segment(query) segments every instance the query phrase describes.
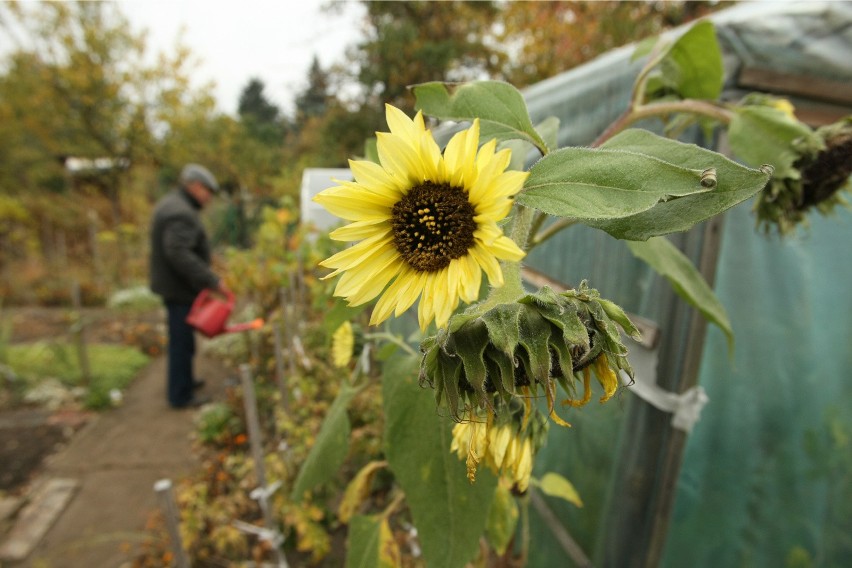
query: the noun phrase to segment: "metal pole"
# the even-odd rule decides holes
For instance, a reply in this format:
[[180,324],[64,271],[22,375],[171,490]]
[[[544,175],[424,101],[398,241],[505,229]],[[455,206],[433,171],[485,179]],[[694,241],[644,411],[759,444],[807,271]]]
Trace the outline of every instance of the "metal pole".
[[154,490],[157,494],[162,509],[164,513],[175,559],[178,568],[190,568],[190,562],[184,550],[179,530],[179,517],[172,487],[172,483],[170,479],[161,479],[154,484]]

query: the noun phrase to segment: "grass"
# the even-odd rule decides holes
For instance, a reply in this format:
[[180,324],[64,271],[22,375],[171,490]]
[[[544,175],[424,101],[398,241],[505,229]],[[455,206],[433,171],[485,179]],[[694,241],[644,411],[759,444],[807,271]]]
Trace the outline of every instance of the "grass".
[[[5,363],[23,380],[27,387],[31,388],[47,378],[55,378],[65,385],[71,387],[82,385],[83,379],[75,346],[64,342],[36,342],[25,344],[7,345],[4,350]],[[85,401],[87,407],[97,409],[110,405],[109,391],[113,389],[123,390],[149,361],[149,357],[134,347],[108,344],[88,344],[87,349],[89,364],[91,371],[91,381]]]

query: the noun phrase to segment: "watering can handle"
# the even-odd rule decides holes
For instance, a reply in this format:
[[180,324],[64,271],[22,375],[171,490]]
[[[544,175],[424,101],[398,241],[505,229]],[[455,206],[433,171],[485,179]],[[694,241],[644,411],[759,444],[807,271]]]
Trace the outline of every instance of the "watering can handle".
[[[193,307],[197,308],[204,304],[209,296],[214,293],[223,293],[219,291],[207,288],[205,288],[197,295],[193,303]],[[235,295],[229,290],[223,294],[226,298],[229,304],[233,305],[235,301]]]

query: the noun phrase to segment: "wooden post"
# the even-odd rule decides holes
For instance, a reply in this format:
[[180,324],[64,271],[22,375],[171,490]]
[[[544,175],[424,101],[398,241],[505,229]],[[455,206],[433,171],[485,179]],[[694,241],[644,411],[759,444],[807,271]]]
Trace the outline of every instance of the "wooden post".
[[97,214],[93,209],[89,209],[87,213],[89,223],[88,228],[88,235],[92,261],[92,265],[94,274],[94,279],[101,288],[104,284],[103,269],[100,254],[100,248],[97,236]]
[[172,549],[178,568],[190,568],[190,563],[182,544],[179,528],[179,517],[172,487],[172,483],[170,479],[161,479],[155,483],[154,489],[158,496],[165,518],[172,545]]
[[[686,433],[671,427],[671,414],[659,410],[635,396],[631,401],[622,429],[620,451],[612,477],[604,515],[604,536],[598,541],[597,552],[603,567],[634,568],[656,568],[662,559],[686,442]],[[657,384],[663,389],[680,394],[696,385],[706,329],[706,321],[682,300],[676,299],[663,320]],[[698,268],[712,286],[718,252],[722,220],[717,217],[707,222],[702,233],[696,231],[685,235],[688,245],[697,243],[700,248]]]
[[295,357],[292,340],[294,334],[293,330],[295,324],[292,320],[294,317],[288,301],[288,290],[282,287],[279,292],[280,296],[280,302],[282,318],[283,340],[283,344],[287,351],[288,373],[291,378],[296,376],[296,370]]
[[[246,412],[246,419],[250,444],[258,485],[258,501],[263,515],[265,527],[272,534],[280,536],[280,532],[270,510],[268,500],[268,486],[266,481],[262,437],[262,433],[259,420],[255,392],[250,366],[242,363],[239,368],[243,390],[244,407]],[[274,550],[279,566],[286,567],[287,563],[279,543],[274,543]]]
[[72,304],[74,311],[74,321],[72,324],[72,334],[74,338],[82,379],[82,386],[89,386],[91,381],[91,373],[87,349],[85,333],[85,327],[83,319],[81,293],[79,282],[76,279],[72,281],[71,296]]
[[289,394],[287,386],[287,378],[284,371],[284,363],[283,344],[281,326],[286,323],[283,321],[274,326],[274,345],[276,369],[276,376],[281,397],[281,405],[285,413],[289,413]]

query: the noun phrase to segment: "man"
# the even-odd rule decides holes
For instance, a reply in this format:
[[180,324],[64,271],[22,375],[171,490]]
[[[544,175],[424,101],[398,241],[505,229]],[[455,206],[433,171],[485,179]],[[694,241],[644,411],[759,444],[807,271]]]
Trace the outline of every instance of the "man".
[[208,399],[194,394],[194,390],[203,386],[203,382],[196,379],[193,373],[193,358],[195,351],[194,329],[185,321],[195,298],[202,289],[210,288],[227,294],[227,288],[222,281],[210,268],[211,255],[207,236],[200,220],[199,213],[219,191],[218,183],[211,172],[198,164],[187,164],[180,173],[179,186],[160,200],[154,210],[151,227],[150,285],[153,292],[161,296],[168,311],[168,378],[167,399],[172,408],[197,407]]

